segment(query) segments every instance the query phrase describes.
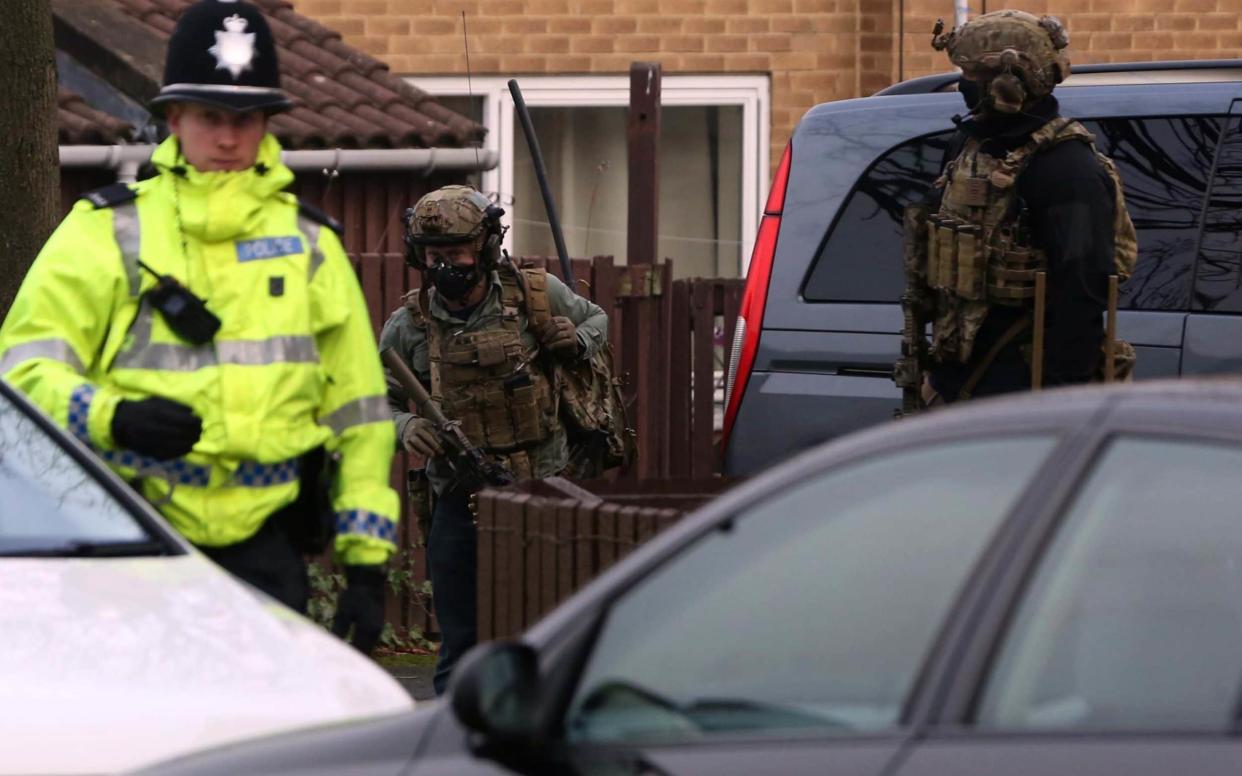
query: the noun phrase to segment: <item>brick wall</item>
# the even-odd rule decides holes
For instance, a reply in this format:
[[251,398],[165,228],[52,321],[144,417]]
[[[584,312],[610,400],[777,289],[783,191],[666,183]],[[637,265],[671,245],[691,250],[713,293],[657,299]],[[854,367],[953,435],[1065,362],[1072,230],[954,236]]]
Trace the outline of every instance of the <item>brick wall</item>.
[[[385,60],[396,74],[460,75],[465,73],[460,13],[465,10],[470,37],[471,67],[475,75],[627,73],[632,60],[659,60],[666,74],[759,73],[771,75],[772,160],[774,165],[797,119],[815,103],[870,94],[899,79],[947,70],[947,60],[928,46],[936,17],[953,18],[953,0],[294,0],[295,9],[341,32],[347,42]],[[1061,16],[1071,34],[1071,61],[1080,62],[1242,57],[1242,7],[1237,0],[1028,0],[1016,6],[985,0],[971,0],[973,11],[1014,7]]]

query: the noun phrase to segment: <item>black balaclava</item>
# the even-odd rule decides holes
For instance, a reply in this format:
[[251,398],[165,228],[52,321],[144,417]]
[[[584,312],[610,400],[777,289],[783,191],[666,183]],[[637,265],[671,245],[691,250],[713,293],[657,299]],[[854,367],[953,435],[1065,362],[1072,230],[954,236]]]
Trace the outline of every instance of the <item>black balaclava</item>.
[[958,90],[968,110],[972,113],[976,111],[980,104],[981,96],[981,92],[978,84],[974,81],[966,78],[963,76],[958,78]]

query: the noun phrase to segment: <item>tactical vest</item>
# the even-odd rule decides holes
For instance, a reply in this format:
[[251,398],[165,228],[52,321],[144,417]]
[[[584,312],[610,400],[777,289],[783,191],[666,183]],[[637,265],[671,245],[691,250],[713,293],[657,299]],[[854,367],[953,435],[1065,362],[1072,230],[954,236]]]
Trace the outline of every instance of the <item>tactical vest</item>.
[[[499,272],[502,290],[500,327],[472,331],[448,332],[430,316],[428,294],[414,291],[406,297],[405,305],[416,325],[427,332],[431,397],[449,419],[458,420],[471,443],[504,461],[521,480],[532,477],[532,467],[526,451],[543,442],[560,426],[556,393],[538,358],[538,351],[528,351],[523,342],[519,312],[549,314],[545,275],[501,265]],[[525,283],[543,293],[526,294],[515,273],[522,272]],[[542,299],[543,311],[532,311],[531,305],[538,305]]]
[[943,189],[940,210],[927,218],[925,280],[935,296],[932,354],[940,363],[969,362],[977,333],[992,305],[1031,308],[1035,292],[1035,274],[1048,266],[1044,252],[1032,246],[1024,214],[1019,207],[1016,182],[1036,153],[1071,139],[1087,143],[1113,183],[1115,195],[1114,239],[1115,243],[1114,270],[1124,280],[1131,275],[1137,256],[1136,234],[1125,205],[1121,181],[1111,160],[1096,150],[1093,137],[1078,121],[1057,117],[1035,131],[1028,142],[1000,159],[981,152],[981,140],[971,137],[934,185]]

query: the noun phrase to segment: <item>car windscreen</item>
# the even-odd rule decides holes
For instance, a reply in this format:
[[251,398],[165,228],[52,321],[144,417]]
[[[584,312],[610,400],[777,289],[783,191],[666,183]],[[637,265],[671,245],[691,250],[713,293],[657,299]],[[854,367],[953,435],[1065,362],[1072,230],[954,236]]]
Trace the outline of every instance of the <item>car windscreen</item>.
[[[0,392],[0,555],[62,555],[151,554],[169,549],[125,505],[106,489],[91,471],[77,460],[24,408]],[[107,552],[108,547],[121,552]]]

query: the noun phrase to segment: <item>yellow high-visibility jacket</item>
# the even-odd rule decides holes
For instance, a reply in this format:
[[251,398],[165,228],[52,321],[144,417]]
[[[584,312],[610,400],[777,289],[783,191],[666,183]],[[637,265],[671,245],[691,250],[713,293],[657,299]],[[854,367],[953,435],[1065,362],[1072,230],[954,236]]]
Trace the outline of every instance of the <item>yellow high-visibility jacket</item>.
[[[208,546],[231,545],[254,535],[266,518],[297,497],[298,457],[321,444],[342,457],[332,500],[337,519],[336,551],[345,564],[382,563],[395,548],[398,497],[388,483],[396,436],[385,399],[386,387],[363,294],[335,232],[302,212],[295,197],[281,191],[294,177],[280,161],[280,145],[270,134],[262,142],[255,167],[241,172],[199,172],[181,157],[175,136],[161,144],[152,158],[159,175],[130,187],[136,196],[120,202],[79,201],[49,239],[27,275],[0,332],[0,375],[103,456],[124,477],[137,482],[144,495],[193,543]],[[162,463],[116,447],[110,429],[119,400],[160,396],[189,405],[203,421],[202,437],[187,457]],[[143,295],[157,280],[138,260],[157,273],[174,277],[202,299],[223,324],[212,342],[197,347],[178,338]]]

